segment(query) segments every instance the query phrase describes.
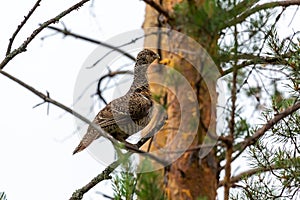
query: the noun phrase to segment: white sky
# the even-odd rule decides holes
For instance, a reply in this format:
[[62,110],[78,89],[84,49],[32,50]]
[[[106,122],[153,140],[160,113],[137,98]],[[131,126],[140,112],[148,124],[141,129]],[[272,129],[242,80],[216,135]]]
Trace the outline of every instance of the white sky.
[[[31,108],[42,101],[36,96],[0,74],[0,163],[0,191],[6,191],[8,200],[29,199],[33,200],[44,199],[68,199],[75,190],[84,185],[104,169],[86,151],[72,157],[72,152],[79,140],[77,136],[73,134],[75,126],[73,117],[68,114],[61,116],[64,112],[50,104],[50,116],[46,115],[47,106],[43,105],[35,109]],[[43,92],[48,90],[53,98],[67,105],[72,105],[74,85],[78,72],[86,58],[97,47],[92,44],[70,38],[63,39],[61,34],[50,37],[43,41],[38,38],[54,33],[51,31],[44,31],[28,47],[28,51],[18,56],[6,66],[5,70]],[[144,2],[137,0],[112,0],[108,1],[95,1],[93,8],[89,8],[89,2],[77,12],[73,13],[62,20],[73,32],[92,37],[104,41],[115,35],[134,29],[140,28],[144,19]],[[3,60],[9,39],[17,26],[35,2],[35,0],[10,0],[3,3],[0,8],[0,55]],[[20,44],[38,24],[52,17],[71,5],[76,1],[43,0],[40,6],[16,39],[14,47]],[[292,33],[292,29],[299,20],[294,20],[294,25],[288,26],[289,21],[281,24],[283,28],[278,33],[288,35]],[[84,199],[100,198],[93,190],[86,195]],[[104,193],[103,184],[96,187]],[[92,17],[91,13],[95,13],[96,17]]]
[[[37,200],[42,199],[68,199],[75,190],[81,187],[102,171],[103,167],[85,151],[73,157],[72,152],[79,141],[77,134],[73,134],[75,126],[73,117],[68,114],[59,117],[65,112],[50,104],[50,116],[46,114],[47,106],[43,105],[35,109],[31,108],[42,100],[0,74],[0,160],[0,191],[6,191],[8,200],[27,199]],[[51,97],[69,106],[73,104],[73,90],[78,71],[87,57],[96,47],[95,45],[69,38],[64,38],[59,34],[42,41],[38,38],[54,33],[52,31],[44,31],[28,47],[28,51],[16,57],[4,70],[33,86],[43,92],[49,90]],[[92,37],[104,41],[117,34],[141,27],[144,17],[144,3],[138,0],[112,0],[108,1],[95,1],[94,8],[89,8],[89,2],[77,12],[73,13],[62,20],[73,32]],[[35,2],[35,0],[10,0],[3,3],[0,8],[1,29],[0,34],[0,55],[3,60],[9,39],[17,26]],[[18,46],[38,24],[54,16],[77,1],[43,0],[41,5],[23,29],[16,41],[14,47]],[[92,191],[83,198],[90,199],[94,196],[99,200],[99,196]],[[97,16],[92,18],[91,12]],[[101,189],[103,193],[103,183]]]

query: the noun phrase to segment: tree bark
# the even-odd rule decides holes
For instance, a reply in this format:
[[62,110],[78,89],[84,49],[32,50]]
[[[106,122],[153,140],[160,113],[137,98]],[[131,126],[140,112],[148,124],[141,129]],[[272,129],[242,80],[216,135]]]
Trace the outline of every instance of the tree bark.
[[[168,199],[196,199],[200,197],[210,200],[216,199],[216,194],[219,177],[218,170],[218,162],[214,150],[211,150],[203,159],[200,155],[199,149],[195,148],[195,150],[185,152],[174,162],[167,166],[163,172],[161,183],[163,183]],[[177,52],[179,57],[166,51],[161,51],[162,59],[167,58],[170,66],[183,75],[188,81],[197,97],[197,110],[200,114],[198,120],[197,134],[189,148],[193,148],[203,144],[204,138],[207,134],[207,129],[211,133],[215,133],[216,127],[216,106],[217,94],[214,82],[206,83],[194,67],[190,63],[186,61],[186,57],[180,57],[180,55],[185,55],[184,52]],[[161,97],[161,101],[167,105],[168,120],[163,129],[155,137],[151,146],[151,151],[163,146],[167,143],[173,140],[181,123],[190,124],[191,122],[181,118],[183,114],[181,110],[175,94],[166,89],[161,89],[161,87],[156,85],[151,85],[151,91]],[[143,26],[146,32],[148,27],[164,27],[163,16],[147,4],[145,19]],[[198,41],[207,41],[200,44],[210,51],[207,52],[212,56],[215,54],[217,45],[217,37],[212,37],[200,31],[198,35],[189,36]],[[158,48],[165,49],[169,49],[170,45],[164,37],[152,39],[145,37],[145,47],[152,46],[154,42],[158,42]],[[174,5],[183,1],[179,0],[158,0],[154,1],[161,6],[165,10],[172,14]],[[173,144],[171,148],[175,151],[180,150],[180,143],[188,139],[189,134],[182,134],[181,140]],[[181,86],[177,85],[178,93],[186,97],[183,101],[188,104],[190,100],[188,95],[184,93],[187,91],[181,91]],[[183,111],[192,115],[196,112],[194,107],[192,106],[187,108]],[[201,6],[204,1],[195,1],[195,6]],[[185,26],[184,24],[173,24],[173,28]],[[157,73],[150,74],[149,79],[159,75]],[[208,87],[214,87],[214,90],[208,90]],[[201,60],[196,60],[196,61],[200,66]],[[187,34],[185,31],[181,33]],[[178,48],[182,44],[178,44]],[[177,31],[181,30],[178,28]]]

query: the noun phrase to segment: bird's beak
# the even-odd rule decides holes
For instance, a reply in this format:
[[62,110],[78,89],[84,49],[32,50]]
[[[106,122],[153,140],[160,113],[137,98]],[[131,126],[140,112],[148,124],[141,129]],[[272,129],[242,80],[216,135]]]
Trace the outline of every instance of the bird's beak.
[[156,54],[156,57],[159,61],[160,57],[159,54]]

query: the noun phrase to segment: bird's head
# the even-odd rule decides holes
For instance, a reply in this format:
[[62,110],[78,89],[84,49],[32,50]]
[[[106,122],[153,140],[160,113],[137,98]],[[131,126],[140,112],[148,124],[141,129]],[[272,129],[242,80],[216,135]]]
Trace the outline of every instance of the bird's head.
[[142,51],[138,53],[136,61],[138,65],[148,65],[150,64],[155,60],[160,58],[159,55],[151,50],[147,49],[146,49],[142,50]]

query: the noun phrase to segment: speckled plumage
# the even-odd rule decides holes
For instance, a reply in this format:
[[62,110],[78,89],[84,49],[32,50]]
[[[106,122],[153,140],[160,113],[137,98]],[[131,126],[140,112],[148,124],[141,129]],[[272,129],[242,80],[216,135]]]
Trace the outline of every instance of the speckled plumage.
[[[146,74],[148,67],[155,59],[160,58],[157,54],[150,50],[145,49],[139,53],[137,57],[136,62],[134,69],[134,75],[133,82],[128,92],[123,96],[112,101],[97,114],[93,122],[98,125],[104,130],[111,135],[116,139],[120,141],[124,141],[131,135],[141,130],[148,124],[150,120],[152,107],[153,103],[151,98],[151,94],[149,90],[149,86]],[[84,136],[79,144],[76,148],[73,153],[74,154],[83,150],[92,143],[92,142],[100,137],[100,133],[90,126],[89,125],[87,132]]]

